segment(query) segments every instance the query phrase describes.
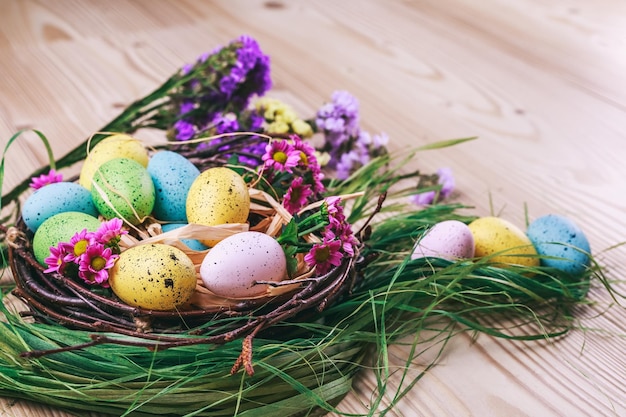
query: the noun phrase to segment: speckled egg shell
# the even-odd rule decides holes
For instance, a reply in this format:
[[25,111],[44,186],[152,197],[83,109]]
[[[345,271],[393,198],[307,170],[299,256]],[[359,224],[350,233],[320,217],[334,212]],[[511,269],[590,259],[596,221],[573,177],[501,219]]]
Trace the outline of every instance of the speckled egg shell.
[[590,261],[590,245],[587,238],[581,229],[571,220],[562,216],[553,214],[549,214],[538,218],[531,223],[527,230],[527,234],[539,254],[546,257],[541,259],[541,265],[549,266],[573,275],[581,275],[589,265]]
[[184,252],[172,246],[161,244],[147,244],[133,247],[122,252],[110,272],[109,283],[114,293],[126,304],[152,310],[170,311],[188,302],[195,290],[197,279],[194,264]]
[[[181,242],[193,250],[199,251],[203,251],[209,248],[199,241],[195,239],[181,239]],[[186,226],[188,224],[180,223],[168,223],[161,226],[163,232],[167,232],[173,230]]]
[[453,220],[438,222],[432,227],[417,241],[412,254],[411,259],[416,259],[428,257],[433,257],[445,259],[452,261],[460,259],[474,258],[474,239],[472,233],[467,225],[461,221]]
[[95,217],[82,212],[64,212],[55,215],[44,221],[39,227],[33,238],[33,249],[35,257],[41,265],[46,266],[45,260],[50,254],[50,247],[55,247],[61,242],[69,242],[73,235],[85,229],[94,233],[99,227],[101,222]]
[[490,257],[490,262],[501,265],[512,264],[526,266],[539,266],[539,258],[535,249],[532,243],[523,231],[509,221],[496,217],[483,217],[470,222],[469,227],[474,237],[476,257]]
[[[231,223],[246,223],[250,207],[250,199],[247,185],[241,176],[231,169],[224,167],[215,167],[202,172],[195,180],[189,190],[186,203],[186,210],[189,223],[212,226]],[[209,239],[201,241],[208,246],[214,246],[217,242]]]
[[286,277],[286,259],[283,249],[275,239],[263,233],[250,231],[236,234],[222,240],[206,254],[200,268],[200,275],[205,287],[217,295],[228,298],[241,298],[257,296],[266,293],[268,285],[254,285],[254,281],[269,281],[278,282]]
[[92,201],[90,192],[79,184],[68,182],[59,182],[47,185],[37,190],[26,199],[22,208],[22,216],[26,225],[31,231],[35,232],[44,221],[56,214],[72,211],[85,213],[95,217],[98,217],[98,212]]
[[87,190],[91,190],[93,176],[98,168],[104,163],[115,158],[125,158],[134,160],[144,167],[148,166],[148,153],[142,142],[128,135],[122,134],[115,134],[105,138],[93,147],[84,161],[79,178],[79,184],[86,188]]
[[[142,165],[133,160],[125,158],[117,158],[103,163],[94,175],[91,193],[94,203],[99,212],[107,219],[115,217],[122,217],[133,224],[140,224],[144,217],[151,214],[155,201],[155,195],[154,186],[150,174]],[[110,203],[109,205],[101,193],[105,194]]]
[[200,175],[200,170],[187,159],[178,153],[170,151],[162,151],[153,155],[148,164],[147,169],[152,178],[155,188],[155,203],[153,211],[153,215],[159,220],[180,222],[187,222],[186,205],[187,195],[190,188],[195,179]]

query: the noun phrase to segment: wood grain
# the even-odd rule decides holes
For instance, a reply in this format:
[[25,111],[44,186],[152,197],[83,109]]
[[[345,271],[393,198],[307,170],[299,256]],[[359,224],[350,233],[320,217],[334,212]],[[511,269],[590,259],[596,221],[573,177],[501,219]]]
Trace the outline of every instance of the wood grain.
[[[125,106],[153,89],[182,64],[244,33],[254,36],[272,59],[274,86],[272,95],[290,102],[301,114],[310,115],[337,89],[346,89],[360,99],[363,127],[372,132],[387,132],[393,151],[448,138],[478,136],[477,140],[454,148],[420,154],[414,166],[429,172],[446,165],[454,169],[458,200],[473,206],[475,214],[497,213],[518,224],[550,212],[571,216],[587,233],[594,251],[609,278],[624,281],[626,246],[614,246],[626,240],[626,3],[616,0],[488,0],[290,1],[280,0],[86,1],[0,0],[0,145],[21,128],[38,128],[51,139],[56,155],[60,157],[116,115]],[[389,416],[626,416],[625,313],[598,284],[590,292],[591,305],[577,310],[581,329],[560,340],[539,342],[518,342],[465,335],[454,338],[439,363],[420,381]],[[46,161],[45,151],[33,135],[11,147],[4,187],[6,191]],[[0,400],[0,416],[67,416],[65,412],[19,400]],[[338,407],[345,412],[362,412],[375,383],[371,374],[363,372],[351,395]],[[407,351],[399,346],[392,350],[395,365],[403,365]]]

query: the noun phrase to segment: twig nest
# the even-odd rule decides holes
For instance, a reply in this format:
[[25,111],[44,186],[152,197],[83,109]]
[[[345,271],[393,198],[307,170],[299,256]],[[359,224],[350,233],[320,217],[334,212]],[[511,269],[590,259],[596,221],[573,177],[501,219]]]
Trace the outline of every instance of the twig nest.
[[200,267],[200,275],[205,287],[217,295],[229,298],[241,298],[258,296],[266,293],[268,289],[268,284],[258,284],[257,281],[278,282],[284,279],[287,273],[287,264],[285,254],[280,244],[273,238],[264,233],[251,231],[237,234],[229,237],[216,244],[207,254]]

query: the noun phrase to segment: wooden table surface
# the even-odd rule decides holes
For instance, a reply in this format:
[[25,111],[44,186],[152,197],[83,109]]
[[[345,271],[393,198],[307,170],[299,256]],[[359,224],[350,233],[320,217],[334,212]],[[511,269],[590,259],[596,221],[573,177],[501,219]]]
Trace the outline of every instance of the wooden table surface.
[[[609,279],[625,280],[626,246],[615,246],[626,240],[626,3],[618,0],[436,0],[296,1],[278,0],[88,1],[0,0],[0,143],[2,147],[14,132],[26,128],[38,128],[49,137],[58,158],[119,113],[122,108],[151,91],[182,65],[244,33],[255,37],[271,59],[274,88],[270,95],[287,101],[302,115],[312,115],[334,90],[346,89],[360,100],[363,127],[371,132],[387,132],[392,152],[414,144],[475,135],[480,139],[457,147],[420,154],[414,165],[428,172],[447,165],[455,173],[458,201],[474,206],[475,215],[497,214],[521,226],[524,220],[552,212],[568,216],[584,229]],[[480,335],[474,343],[470,335],[455,337],[437,366],[422,379],[391,414],[402,416],[626,416],[626,309],[614,305],[604,289],[596,284],[589,295],[595,305],[581,312],[580,329],[555,342],[513,342]],[[10,148],[4,191],[47,162],[45,150],[33,136]],[[64,412],[29,402],[1,399],[0,416],[67,416]],[[374,384],[373,378],[365,372],[339,408],[345,412],[360,411]],[[405,354],[401,347],[393,350],[400,362]]]

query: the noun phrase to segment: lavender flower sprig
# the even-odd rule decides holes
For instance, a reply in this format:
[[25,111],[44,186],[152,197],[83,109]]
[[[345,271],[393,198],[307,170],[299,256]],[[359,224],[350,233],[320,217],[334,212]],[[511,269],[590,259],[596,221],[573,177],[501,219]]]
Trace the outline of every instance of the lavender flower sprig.
[[[109,123],[101,128],[98,132],[121,132],[130,134],[142,128],[153,128],[171,131],[175,134],[184,127],[180,120],[192,120],[205,127],[200,121],[215,122],[216,115],[238,114],[245,108],[253,94],[261,95],[271,87],[269,59],[260,49],[256,41],[248,36],[241,36],[222,48],[218,49],[212,53],[203,55],[194,63],[179,70],[154,91],[141,99],[130,104],[125,110]],[[23,181],[2,197],[2,207],[18,200],[21,194],[28,189],[32,178],[48,173],[51,168],[49,164],[36,170]],[[55,169],[59,170],[85,159],[87,152],[85,141],[56,161]],[[90,140],[93,147],[107,135],[96,135]],[[196,125],[185,127],[196,133]],[[248,116],[252,124],[254,116]]]

